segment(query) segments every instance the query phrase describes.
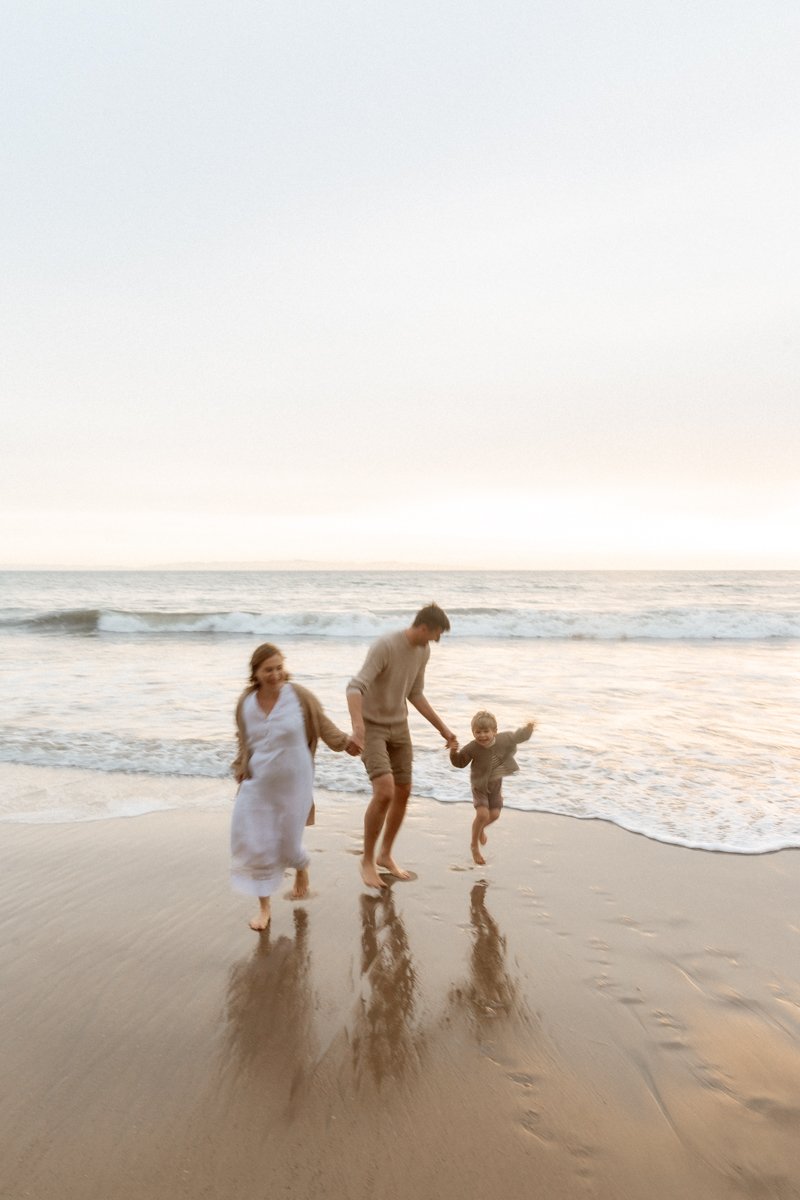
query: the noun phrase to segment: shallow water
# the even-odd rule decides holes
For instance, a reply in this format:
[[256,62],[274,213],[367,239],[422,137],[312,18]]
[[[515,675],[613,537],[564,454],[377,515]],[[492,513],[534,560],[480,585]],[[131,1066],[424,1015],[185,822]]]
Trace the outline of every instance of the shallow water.
[[[494,710],[502,729],[535,717],[537,733],[518,755],[521,771],[504,786],[507,806],[602,818],[660,840],[691,846],[753,853],[800,844],[800,740],[797,735],[800,665],[800,573],[329,572],[7,572],[0,574],[0,636],[3,658],[0,760],[10,763],[219,780],[219,798],[229,799],[233,704],[242,685],[250,652],[262,640],[278,641],[296,678],[317,692],[334,720],[346,725],[345,684],[360,664],[372,637],[405,624],[421,604],[435,598],[449,612],[453,629],[432,652],[425,693],[463,741],[469,737],[469,718],[479,706]],[[417,751],[415,793],[445,803],[470,803],[468,774],[452,768],[436,732],[412,712]],[[5,796],[0,814],[3,820],[82,819],[105,815],[94,802],[84,814],[74,795],[61,811],[58,796],[47,795],[39,805]],[[317,786],[351,794],[360,804],[368,785],[359,763],[321,750],[317,767]],[[164,787],[151,807],[181,806],[181,790]]]

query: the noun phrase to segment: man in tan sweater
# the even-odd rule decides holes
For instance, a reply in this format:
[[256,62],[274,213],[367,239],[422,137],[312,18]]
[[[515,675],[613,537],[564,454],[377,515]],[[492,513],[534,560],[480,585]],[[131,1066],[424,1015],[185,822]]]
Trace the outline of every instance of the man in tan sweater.
[[[372,646],[360,671],[347,685],[347,700],[353,727],[352,741],[358,745],[373,788],[373,795],[364,819],[364,853],[361,868],[364,885],[380,888],[385,886],[376,868],[381,867],[399,879],[409,879],[409,873],[397,866],[392,856],[392,847],[403,820],[411,789],[412,767],[412,747],[408,723],[407,700],[439,731],[450,749],[457,748],[457,740],[424,696],[424,672],[430,653],[430,641],[438,642],[442,633],[449,631],[450,623],[442,609],[432,603],[420,610],[410,628],[378,639]],[[376,860],[375,849],[382,830],[383,834],[380,851]]]

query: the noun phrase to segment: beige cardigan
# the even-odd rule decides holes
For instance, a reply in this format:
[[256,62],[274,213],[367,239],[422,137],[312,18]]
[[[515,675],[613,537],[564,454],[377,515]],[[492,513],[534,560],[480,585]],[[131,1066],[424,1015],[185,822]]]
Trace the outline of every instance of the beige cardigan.
[[[294,691],[300,703],[303,712],[307,742],[313,760],[319,739],[336,752],[344,750],[350,739],[348,734],[341,731],[326,715],[318,699],[307,689],[293,682],[286,682],[283,686],[290,686]],[[250,752],[246,736],[243,715],[243,704],[248,695],[257,690],[257,685],[247,686],[236,704],[235,716],[238,745],[238,752],[231,766],[235,777],[244,779],[250,778],[249,768]],[[306,824],[312,826],[315,822],[315,807],[313,803]]]

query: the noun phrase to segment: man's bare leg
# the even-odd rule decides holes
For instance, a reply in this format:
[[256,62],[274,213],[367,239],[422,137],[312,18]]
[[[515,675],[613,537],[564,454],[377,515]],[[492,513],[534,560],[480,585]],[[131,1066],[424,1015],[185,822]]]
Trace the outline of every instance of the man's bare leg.
[[409,872],[399,867],[394,860],[391,853],[395,838],[402,824],[411,790],[411,784],[395,785],[393,797],[389,805],[385,820],[381,849],[377,859],[377,865],[382,867],[401,880],[407,880],[412,877]]
[[294,885],[289,895],[289,899],[294,900],[303,899],[307,897],[309,893],[309,873],[308,868],[298,868],[296,872]]
[[259,904],[260,910],[258,915],[249,921],[250,928],[258,932],[266,930],[269,925],[271,918],[271,901],[269,896],[259,897]]
[[361,873],[364,884],[369,887],[384,888],[386,885],[377,872],[375,860],[375,848],[386,818],[389,807],[394,796],[394,777],[389,773],[373,779],[373,796],[367,808],[364,820],[364,853],[361,862]]

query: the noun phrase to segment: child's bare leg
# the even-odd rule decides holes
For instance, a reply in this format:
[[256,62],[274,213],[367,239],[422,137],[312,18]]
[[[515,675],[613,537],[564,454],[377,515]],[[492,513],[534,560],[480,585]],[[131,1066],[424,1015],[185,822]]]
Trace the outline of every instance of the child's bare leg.
[[471,850],[474,862],[478,865],[485,865],[485,860],[480,851],[479,844],[485,844],[486,838],[484,830],[491,818],[489,808],[484,805],[475,805],[475,816],[472,827]]
[[309,872],[307,867],[305,868],[300,868],[296,870],[295,881],[293,888],[289,895],[290,900],[305,899],[309,893]]
[[258,915],[249,921],[250,928],[258,932],[266,930],[271,920],[271,902],[269,896],[259,897],[259,904],[260,910]]

